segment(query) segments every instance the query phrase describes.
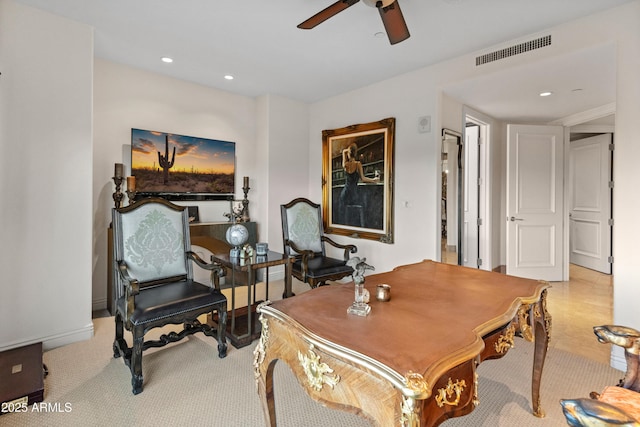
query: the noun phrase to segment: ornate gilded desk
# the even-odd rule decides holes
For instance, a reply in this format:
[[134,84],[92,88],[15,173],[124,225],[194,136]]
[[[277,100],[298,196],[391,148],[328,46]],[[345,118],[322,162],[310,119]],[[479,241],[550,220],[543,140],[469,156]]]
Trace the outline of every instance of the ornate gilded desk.
[[[390,272],[367,276],[365,286],[371,293],[371,313],[365,317],[347,315],[347,309],[354,299],[353,283],[316,288],[295,297],[258,306],[263,331],[254,353],[255,375],[267,425],[277,425],[273,389],[273,371],[277,359],[285,362],[311,397],[329,407],[353,412],[370,420],[377,426],[437,426],[446,419],[470,413],[478,403],[476,367],[484,360],[501,358],[513,345],[515,334],[535,342],[532,382],[532,405],[535,416],[544,416],[540,404],[540,382],[549,339],[551,319],[546,309],[546,291],[549,283],[429,261],[399,267]],[[391,301],[379,302],[374,299],[376,286],[383,283],[391,285]]]

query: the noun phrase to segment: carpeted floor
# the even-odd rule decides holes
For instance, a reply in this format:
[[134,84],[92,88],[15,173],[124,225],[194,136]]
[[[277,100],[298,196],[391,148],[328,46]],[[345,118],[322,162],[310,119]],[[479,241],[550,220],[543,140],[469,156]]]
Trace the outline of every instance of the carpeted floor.
[[[252,366],[254,345],[239,349],[230,346],[226,359],[217,359],[216,341],[201,334],[170,346],[146,351],[143,359],[144,391],[138,396],[131,395],[130,374],[122,359],[112,358],[113,318],[94,319],[95,335],[91,340],[62,347],[45,353],[44,361],[50,371],[45,383],[45,400],[48,404],[47,412],[31,412],[0,415],[0,426],[105,426],[109,425],[158,426],[170,425],[251,427],[264,425],[261,406],[257,396]],[[468,416],[446,421],[442,426],[449,427],[472,426],[566,426],[559,402],[560,398],[587,397],[589,392],[616,383],[623,373],[612,368],[560,350],[550,349],[544,369],[542,388],[542,405],[548,415],[542,420],[531,415],[530,394],[533,344],[517,338],[515,347],[501,360],[484,362],[479,368],[479,406]],[[293,426],[362,427],[370,425],[367,421],[352,414],[328,409],[309,399],[284,363],[278,363],[275,376],[275,395],[279,427]]]

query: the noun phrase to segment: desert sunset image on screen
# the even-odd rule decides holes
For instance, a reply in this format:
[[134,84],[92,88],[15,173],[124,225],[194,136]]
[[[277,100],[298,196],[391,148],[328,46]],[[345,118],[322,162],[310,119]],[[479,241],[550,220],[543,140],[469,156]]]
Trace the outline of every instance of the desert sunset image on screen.
[[231,142],[136,129],[132,129],[131,154],[131,173],[136,179],[136,190],[141,193],[189,193],[212,194],[234,194],[235,156],[235,143]]

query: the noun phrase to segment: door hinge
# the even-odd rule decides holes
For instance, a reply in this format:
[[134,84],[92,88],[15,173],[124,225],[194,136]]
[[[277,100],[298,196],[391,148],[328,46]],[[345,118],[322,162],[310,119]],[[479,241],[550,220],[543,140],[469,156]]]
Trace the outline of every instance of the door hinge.
[[608,220],[608,224],[609,226],[613,226],[614,224],[614,219],[612,218]]
[[482,179],[480,176],[478,179],[478,187],[482,186]]
[[482,224],[482,218],[477,218],[477,226],[481,226]]
[[477,266],[480,267],[482,266],[482,259],[480,258],[478,258],[477,262]]
[[614,181],[609,181],[608,183],[608,187],[611,189],[615,188],[614,187]]
[[613,256],[609,256],[608,259],[608,263],[613,264],[614,262],[614,258]]
[[613,144],[609,144],[609,151],[614,151],[615,149],[615,144],[611,143]]

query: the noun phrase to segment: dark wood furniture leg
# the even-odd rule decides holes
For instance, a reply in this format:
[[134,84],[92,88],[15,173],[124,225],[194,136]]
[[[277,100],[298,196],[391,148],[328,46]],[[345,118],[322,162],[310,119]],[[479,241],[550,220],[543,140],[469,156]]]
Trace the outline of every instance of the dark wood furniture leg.
[[545,414],[541,407],[540,398],[540,389],[542,373],[549,343],[551,324],[551,317],[546,308],[546,299],[547,291],[544,290],[539,301],[531,306],[530,312],[531,326],[533,328],[535,336],[535,348],[532,378],[532,398],[533,414],[538,417],[543,418]]
[[284,289],[283,298],[288,298],[294,296],[293,292],[292,291],[292,263],[290,259],[285,265]]

